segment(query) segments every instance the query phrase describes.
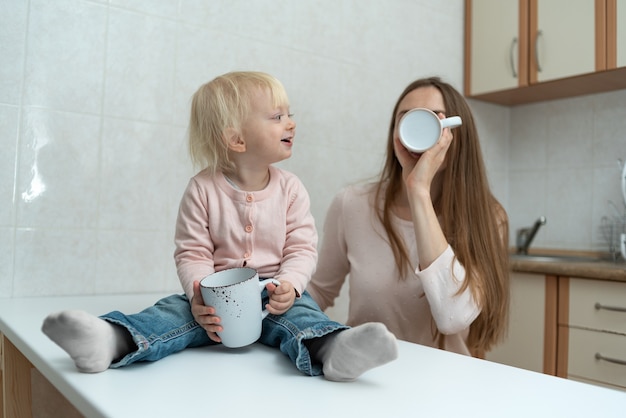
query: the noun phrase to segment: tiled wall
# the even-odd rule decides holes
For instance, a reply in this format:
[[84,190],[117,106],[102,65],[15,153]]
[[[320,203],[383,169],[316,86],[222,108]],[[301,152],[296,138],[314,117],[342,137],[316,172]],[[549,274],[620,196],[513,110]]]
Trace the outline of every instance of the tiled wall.
[[[159,291],[180,291],[172,259],[174,222],[180,195],[193,170],[186,154],[185,134],[189,97],[200,84],[226,71],[248,69],[267,71],[281,79],[287,88],[298,126],[293,158],[280,165],[299,174],[311,193],[312,209],[320,230],[331,198],[342,185],[375,175],[380,167],[391,107],[403,87],[414,78],[436,74],[462,89],[463,63],[463,0],[432,3],[425,0],[310,0],[277,3],[272,0],[101,0],[15,0],[0,3],[0,141],[0,297]],[[600,217],[609,211],[605,200],[619,201],[617,158],[626,159],[625,91],[597,96],[511,108],[472,101],[493,189],[510,213],[512,230],[531,224],[538,215],[546,215],[548,223],[537,237],[536,245],[573,248],[599,248],[603,244],[595,233]]]
[[516,107],[511,110],[509,169],[509,192],[507,208],[511,221],[512,236],[517,228],[532,225],[541,214],[546,217],[548,223],[540,229],[533,246],[547,248],[560,248],[609,252],[609,230],[602,223],[603,216],[623,228],[626,206],[620,191],[620,161],[626,160],[626,90]]
[[271,0],[13,0],[0,2],[0,139],[0,297],[158,291],[180,291],[172,257],[174,223],[180,196],[193,171],[186,153],[185,133],[190,96],[201,83],[230,70],[250,69],[271,72],[285,83],[298,126],[293,158],[281,165],[299,174],[310,190],[313,212],[320,228],[330,199],[343,184],[375,174],[379,169],[391,107],[403,87],[414,78],[438,73],[459,87],[462,81],[463,0],[434,4],[430,1],[336,0],[275,1]]

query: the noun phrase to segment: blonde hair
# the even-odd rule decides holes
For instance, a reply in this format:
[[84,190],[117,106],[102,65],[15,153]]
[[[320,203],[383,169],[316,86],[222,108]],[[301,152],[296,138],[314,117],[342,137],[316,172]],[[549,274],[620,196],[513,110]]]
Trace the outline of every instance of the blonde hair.
[[404,97],[415,89],[431,86],[441,91],[447,115],[460,115],[463,121],[462,126],[453,130],[454,139],[446,155],[446,165],[440,174],[442,186],[441,197],[433,203],[441,221],[441,226],[446,238],[466,272],[466,279],[460,292],[468,288],[481,308],[481,313],[471,325],[468,338],[468,346],[474,356],[481,356],[504,337],[508,322],[509,298],[508,229],[508,218],[504,209],[491,193],[487,178],[475,123],[470,109],[462,95],[450,85],[435,77],[413,81],[399,97],[394,108],[388,134],[386,159],[375,190],[375,202],[383,202],[377,215],[389,238],[396,264],[403,277],[411,266],[406,246],[399,234],[394,228],[391,219],[391,210],[396,197],[403,187],[402,168],[394,153],[393,139],[397,110]]
[[189,131],[189,151],[193,164],[207,169],[213,174],[218,171],[230,172],[235,168],[230,157],[225,135],[226,130],[230,128],[241,132],[241,125],[249,115],[251,98],[260,89],[269,91],[274,107],[288,106],[288,98],[284,87],[279,80],[266,73],[249,71],[241,72],[232,72],[221,75],[200,87],[192,97]]

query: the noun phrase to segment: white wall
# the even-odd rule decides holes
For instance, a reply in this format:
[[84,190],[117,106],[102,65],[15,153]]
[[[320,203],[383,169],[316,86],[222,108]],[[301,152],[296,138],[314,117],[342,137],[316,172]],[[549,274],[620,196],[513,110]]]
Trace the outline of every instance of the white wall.
[[[380,168],[391,107],[404,86],[416,78],[438,74],[461,90],[463,70],[463,0],[436,2],[424,0],[305,0],[301,1],[243,0],[109,0],[1,0],[0,5],[0,209],[0,297],[159,291],[180,291],[172,259],[174,222],[180,196],[192,171],[186,152],[185,133],[189,97],[200,84],[228,70],[263,70],[278,76],[287,87],[299,127],[292,159],[280,165],[297,173],[310,190],[313,213],[321,230],[326,208],[336,191],[345,184],[375,175]],[[549,219],[534,245],[573,248],[599,248],[603,246],[594,229],[608,209],[605,200],[619,201],[617,158],[626,159],[626,91],[512,108],[471,101],[482,137],[489,176],[496,194],[510,213],[512,230],[532,223],[541,214]]]
[[406,84],[417,77],[438,74],[461,88],[462,76],[463,0],[440,2],[400,0],[321,0],[317,1],[227,0],[100,0],[3,0],[0,4],[0,134],[0,297],[158,291],[179,291],[173,260],[173,229],[179,198],[192,171],[186,152],[185,134],[189,98],[198,86],[227,70],[260,70],[272,73],[285,83],[298,124],[293,158],[282,165],[300,175],[311,192],[313,213],[321,229],[325,210],[335,192],[344,184],[378,172],[392,103]]

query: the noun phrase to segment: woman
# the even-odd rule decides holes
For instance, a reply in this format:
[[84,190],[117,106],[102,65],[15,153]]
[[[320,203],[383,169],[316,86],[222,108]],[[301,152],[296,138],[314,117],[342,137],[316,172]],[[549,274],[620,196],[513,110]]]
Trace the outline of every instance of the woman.
[[[348,275],[349,279],[349,310],[347,324],[352,326],[371,321],[383,322],[399,339],[480,357],[504,337],[508,318],[509,291],[508,270],[508,221],[506,212],[490,192],[473,116],[463,96],[451,86],[435,77],[414,81],[401,94],[394,108],[389,129],[385,164],[378,180],[374,183],[347,187],[336,196],[328,211],[317,270],[307,289],[323,310],[332,305]],[[422,153],[410,153],[399,140],[398,125],[402,116],[412,108],[428,108],[441,117],[460,116],[464,124],[453,130],[445,128],[436,146]]]

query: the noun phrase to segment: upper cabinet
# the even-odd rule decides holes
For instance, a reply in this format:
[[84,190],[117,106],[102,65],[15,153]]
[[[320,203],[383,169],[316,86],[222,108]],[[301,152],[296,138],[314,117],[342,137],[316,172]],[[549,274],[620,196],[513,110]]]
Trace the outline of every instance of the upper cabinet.
[[530,83],[544,82],[606,69],[605,24],[606,16],[605,0],[535,0],[530,2],[530,41],[529,45],[530,55],[530,66],[529,71]]
[[518,6],[518,0],[467,0],[466,5],[466,90],[469,86],[471,91],[466,91],[467,95],[475,95],[519,87],[527,85],[528,53],[527,47],[528,39],[528,24],[527,1],[520,1]]
[[612,69],[622,67],[626,67],[626,1],[622,0],[609,0],[607,4],[607,68]]
[[513,105],[561,98],[626,88],[626,0],[466,0],[465,77],[465,93],[468,97],[506,105]]

